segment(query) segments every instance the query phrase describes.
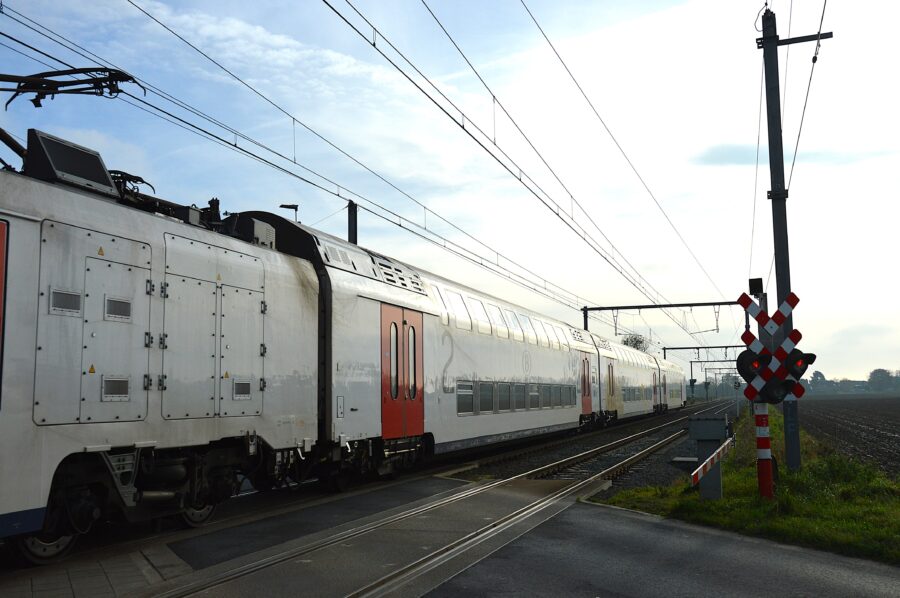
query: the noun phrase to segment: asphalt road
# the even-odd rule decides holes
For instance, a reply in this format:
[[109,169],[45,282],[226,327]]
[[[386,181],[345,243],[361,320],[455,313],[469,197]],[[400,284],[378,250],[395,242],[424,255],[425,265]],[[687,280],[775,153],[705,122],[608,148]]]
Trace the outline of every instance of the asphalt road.
[[578,503],[428,593],[431,598],[494,596],[627,596],[642,597],[809,596],[822,597],[873,596],[900,596],[900,568],[771,542],[620,509]]

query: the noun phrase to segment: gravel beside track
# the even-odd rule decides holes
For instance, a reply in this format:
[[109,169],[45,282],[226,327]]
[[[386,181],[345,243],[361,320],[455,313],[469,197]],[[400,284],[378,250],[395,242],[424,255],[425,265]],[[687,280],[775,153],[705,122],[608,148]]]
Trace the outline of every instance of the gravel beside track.
[[808,396],[801,400],[799,417],[802,428],[815,437],[830,444],[840,453],[869,462],[895,477],[900,477],[900,397],[867,397],[863,395],[847,395],[847,396],[823,398]]
[[611,487],[595,494],[593,498],[602,501],[625,489],[654,486],[668,486],[677,481],[685,481],[696,466],[696,463],[684,463],[676,465],[671,461],[676,457],[696,457],[696,442],[686,436],[675,441],[663,449],[631,467],[624,474],[613,479]]
[[[585,479],[619,463],[631,455],[647,448],[678,431],[681,426],[671,426],[646,437],[634,441],[628,444],[603,453],[591,459],[566,468],[558,472],[546,476],[542,479],[577,480]],[[659,453],[654,454],[631,466],[628,472],[644,467],[649,460],[655,458]],[[626,472],[622,477],[628,476]]]
[[[652,417],[635,422],[615,426],[596,432],[575,435],[562,442],[551,442],[537,450],[523,454],[507,460],[497,461],[488,460],[474,468],[455,473],[452,477],[471,480],[499,479],[513,476],[626,437],[647,429],[667,423],[689,415],[708,406],[704,404],[684,409],[672,411],[662,416]],[[677,431],[679,425],[686,428],[687,422],[661,430],[658,440]],[[660,452],[666,453],[671,449],[667,448]],[[647,446],[654,442],[649,440]]]

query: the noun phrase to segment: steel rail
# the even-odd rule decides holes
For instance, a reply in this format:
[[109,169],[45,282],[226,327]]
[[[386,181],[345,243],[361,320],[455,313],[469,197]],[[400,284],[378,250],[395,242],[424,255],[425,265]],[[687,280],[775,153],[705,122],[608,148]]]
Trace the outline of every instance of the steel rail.
[[553,505],[602,479],[613,476],[686,434],[687,430],[680,430],[673,434],[606,469],[585,479],[569,485],[481,528],[403,567],[348,595],[348,598],[379,596],[398,589],[414,579],[465,552],[471,548],[524,521]]
[[[485,492],[496,487],[519,479],[538,476],[546,470],[558,467],[559,463],[564,462],[570,466],[575,462],[587,460],[595,456],[653,434],[664,428],[688,420],[686,416],[583,452],[577,455],[509,477],[483,484],[385,518],[352,528],[320,540],[281,552],[230,570],[221,575],[194,582],[166,591],[152,593],[161,598],[178,598],[191,595],[267,568],[288,560],[328,547],[386,526]],[[718,404],[698,412],[700,413],[716,408]]]
[[[547,449],[565,445],[574,441],[587,439],[600,434],[631,429],[646,423],[650,419],[658,414],[648,414],[651,416],[633,421],[620,422],[613,428],[604,428],[585,432],[576,437],[569,437],[561,439],[555,439],[542,443],[511,450],[495,455],[475,460],[474,464],[479,467],[506,462]],[[693,405],[688,407],[683,407],[684,413],[699,414],[715,408],[715,405],[695,412],[692,410],[703,405]],[[679,421],[684,421],[680,418],[665,425],[670,425]],[[455,471],[464,471],[470,468],[460,469]]]

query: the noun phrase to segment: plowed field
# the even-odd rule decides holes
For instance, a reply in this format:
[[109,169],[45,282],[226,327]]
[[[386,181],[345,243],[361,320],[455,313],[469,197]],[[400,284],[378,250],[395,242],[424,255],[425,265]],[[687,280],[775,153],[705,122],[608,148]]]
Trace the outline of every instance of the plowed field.
[[868,397],[861,395],[847,395],[833,398],[804,397],[800,402],[799,413],[801,427],[814,436],[831,444],[841,453],[870,462],[892,475],[900,477],[900,398]]

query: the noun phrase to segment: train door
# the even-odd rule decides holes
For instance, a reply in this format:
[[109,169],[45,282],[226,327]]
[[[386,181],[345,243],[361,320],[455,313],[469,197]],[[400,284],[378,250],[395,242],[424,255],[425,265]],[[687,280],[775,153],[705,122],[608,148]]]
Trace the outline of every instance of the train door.
[[382,373],[381,393],[382,403],[382,438],[389,439],[424,435],[424,407],[423,376],[422,313],[382,303],[381,320],[381,351]]
[[652,401],[654,412],[660,409],[659,399],[658,376],[656,372],[653,373],[652,392]]
[[581,387],[581,398],[582,414],[587,415],[591,414],[592,410],[591,374],[590,358],[585,355],[587,354],[582,354],[581,365],[581,378],[582,382]]

